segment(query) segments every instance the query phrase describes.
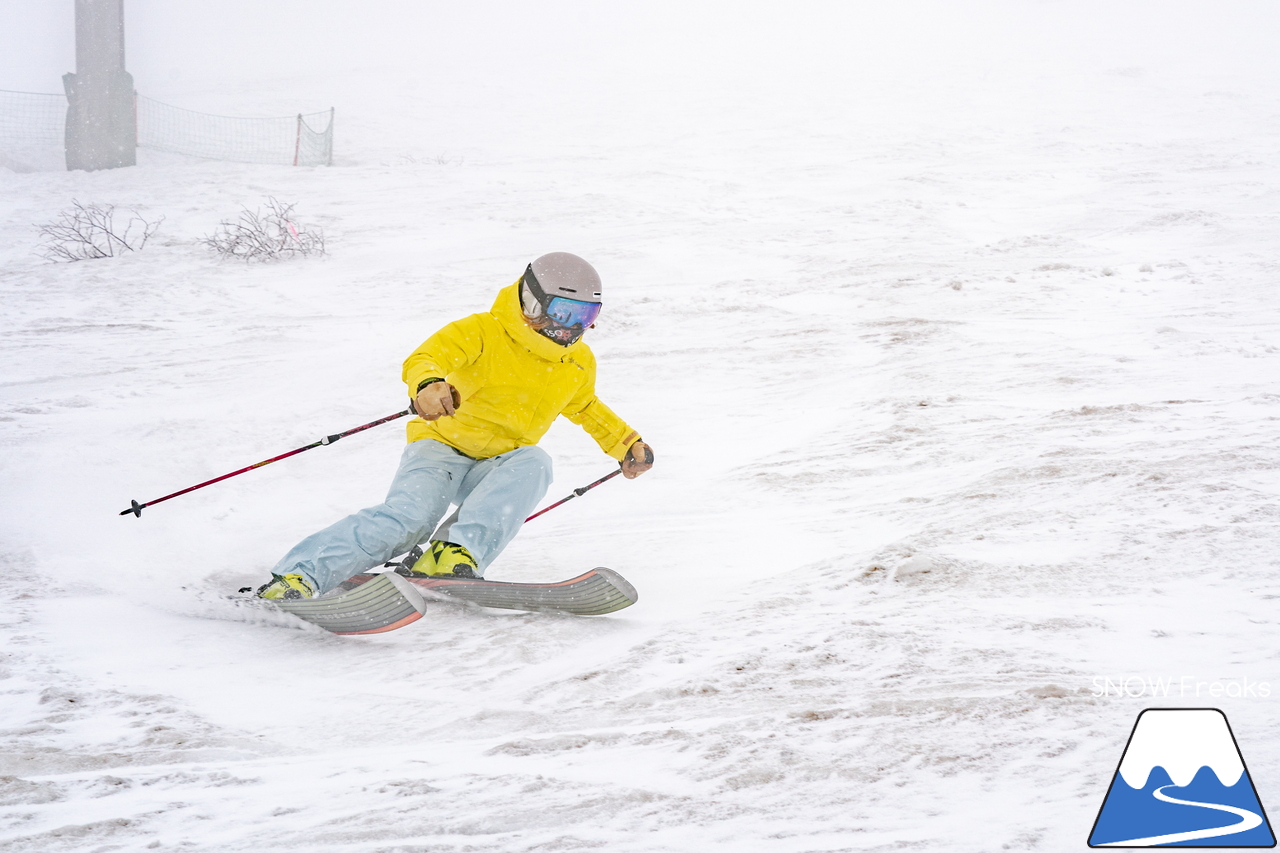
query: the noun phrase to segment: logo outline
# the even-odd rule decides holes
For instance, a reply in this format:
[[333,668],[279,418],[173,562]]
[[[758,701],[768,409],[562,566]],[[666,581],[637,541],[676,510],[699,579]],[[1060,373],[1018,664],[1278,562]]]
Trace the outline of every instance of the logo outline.
[[1144,708],[1136,718],[1088,836],[1087,845],[1090,849],[1166,849],[1187,846],[1175,843],[1155,845],[1127,844],[1122,842],[1092,843],[1117,781],[1124,781],[1121,772],[1144,716],[1150,711],[1165,712],[1207,711],[1217,713],[1225,726],[1233,747],[1242,767],[1242,776],[1250,787],[1259,810],[1262,822],[1271,834],[1272,841],[1271,845],[1227,845],[1197,844],[1195,848],[1273,849],[1277,847],[1278,840],[1257,789],[1227,715],[1219,708],[1200,707],[1196,708]]

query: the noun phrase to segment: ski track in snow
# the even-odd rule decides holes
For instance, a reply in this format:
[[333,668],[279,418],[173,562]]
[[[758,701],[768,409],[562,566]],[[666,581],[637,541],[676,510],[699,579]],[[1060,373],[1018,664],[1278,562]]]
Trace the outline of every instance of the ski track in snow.
[[[1155,57],[1112,66],[1084,50],[1059,69],[1017,55],[988,99],[938,69],[812,110],[798,76],[755,88],[692,88],[638,119],[605,98],[546,140],[497,131],[529,126],[555,97],[453,71],[421,92],[436,117],[396,115],[398,90],[361,74],[328,80],[338,107],[338,161],[332,169],[291,169],[193,161],[141,151],[139,168],[91,174],[0,170],[0,480],[3,484],[0,728],[0,841],[7,850],[643,851],[1060,850],[1083,845],[1135,715],[1143,706],[1220,706],[1229,714],[1264,802],[1280,760],[1273,699],[1094,697],[1094,677],[1159,675],[1280,682],[1274,655],[1280,423],[1275,75],[1194,77]],[[227,594],[256,582],[299,537],[382,497],[402,446],[401,424],[382,427],[122,519],[119,510],[395,411],[403,405],[400,360],[443,322],[487,307],[533,255],[579,251],[603,271],[607,307],[594,336],[602,396],[656,447],[657,467],[636,483],[614,482],[530,525],[489,574],[503,580],[567,578],[595,564],[617,568],[641,591],[638,606],[598,620],[439,605],[404,631],[338,639]],[[325,228],[330,258],[255,268],[215,262],[193,241],[268,194],[297,203],[299,220]],[[143,253],[63,266],[39,260],[36,229],[76,198],[166,217]],[[558,465],[549,501],[606,473],[611,464],[577,428],[559,423],[544,442]],[[241,84],[235,102],[271,111],[274,94]]]

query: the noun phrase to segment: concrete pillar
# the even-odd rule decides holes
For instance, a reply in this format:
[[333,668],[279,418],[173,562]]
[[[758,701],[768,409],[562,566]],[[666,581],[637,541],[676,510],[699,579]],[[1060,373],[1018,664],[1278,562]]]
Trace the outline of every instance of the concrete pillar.
[[63,75],[69,105],[66,124],[66,161],[68,170],[93,170],[136,165],[136,127],[133,80],[125,70],[123,0],[75,0],[76,34],[76,73]]

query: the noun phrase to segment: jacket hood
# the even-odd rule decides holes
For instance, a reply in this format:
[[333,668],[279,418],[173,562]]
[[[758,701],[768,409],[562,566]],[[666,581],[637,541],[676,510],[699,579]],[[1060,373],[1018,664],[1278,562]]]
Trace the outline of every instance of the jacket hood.
[[543,359],[554,362],[571,361],[587,348],[582,338],[568,346],[563,346],[541,335],[526,323],[519,299],[519,279],[515,283],[500,290],[491,309],[491,314],[497,319],[512,338],[527,350]]

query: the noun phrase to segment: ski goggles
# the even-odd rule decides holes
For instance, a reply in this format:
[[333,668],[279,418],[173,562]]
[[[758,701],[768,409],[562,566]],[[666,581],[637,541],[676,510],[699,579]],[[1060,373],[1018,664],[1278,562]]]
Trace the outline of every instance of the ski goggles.
[[595,322],[599,315],[602,307],[600,303],[585,302],[557,296],[552,298],[546,306],[545,311],[547,317],[556,323],[567,328],[577,327],[588,328]]

